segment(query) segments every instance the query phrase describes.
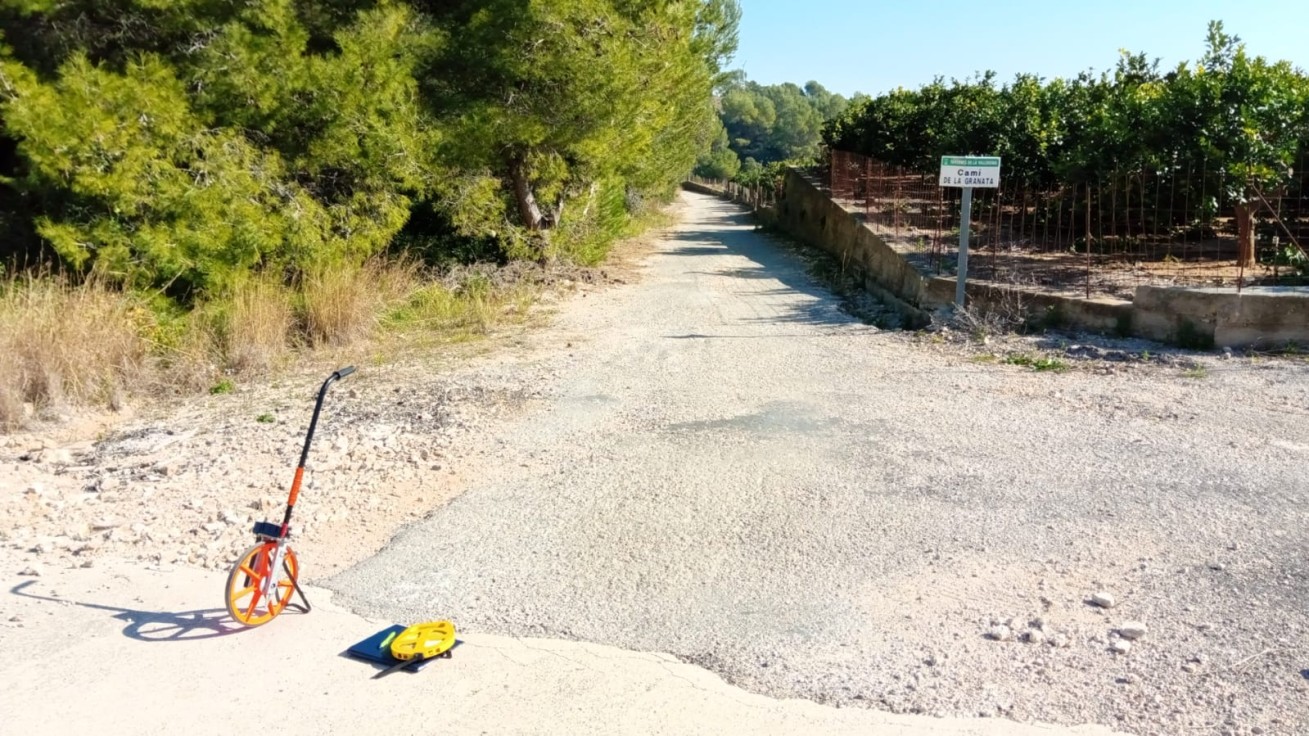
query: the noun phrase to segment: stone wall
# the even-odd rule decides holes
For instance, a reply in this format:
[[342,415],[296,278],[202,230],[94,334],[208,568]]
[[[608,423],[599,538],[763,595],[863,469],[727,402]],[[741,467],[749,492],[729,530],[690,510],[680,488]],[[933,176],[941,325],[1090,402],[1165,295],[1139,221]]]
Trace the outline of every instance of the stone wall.
[[1279,348],[1291,343],[1309,347],[1309,289],[1302,287],[1248,287],[1239,292],[1230,288],[1167,288],[1144,286],[1138,288],[1134,299],[1133,332],[1141,336],[1197,348],[1220,347]]

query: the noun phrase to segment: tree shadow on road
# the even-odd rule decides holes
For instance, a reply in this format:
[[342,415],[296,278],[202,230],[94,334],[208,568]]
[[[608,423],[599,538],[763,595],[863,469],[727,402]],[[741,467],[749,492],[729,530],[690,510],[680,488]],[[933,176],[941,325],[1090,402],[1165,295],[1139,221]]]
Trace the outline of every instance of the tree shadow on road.
[[[688,269],[685,273],[757,282],[769,279],[779,282],[783,288],[760,291],[744,286],[737,292],[744,298],[769,297],[768,306],[778,314],[740,319],[739,324],[799,324],[843,326],[863,322],[846,311],[841,297],[822,285],[810,272],[808,264],[756,228],[751,214],[733,205],[716,201],[708,208],[709,219],[691,223],[691,229],[673,230],[666,236],[675,246],[663,252],[669,255],[704,261]],[[795,298],[781,301],[775,297],[793,294]]]
[[238,633],[249,629],[233,620],[225,609],[203,609],[179,612],[147,611],[95,603],[75,601],[30,593],[25,590],[37,581],[26,581],[11,588],[10,593],[17,596],[64,605],[75,605],[91,609],[115,612],[114,618],[127,622],[122,635],[135,640],[145,642],[169,642],[205,640]]

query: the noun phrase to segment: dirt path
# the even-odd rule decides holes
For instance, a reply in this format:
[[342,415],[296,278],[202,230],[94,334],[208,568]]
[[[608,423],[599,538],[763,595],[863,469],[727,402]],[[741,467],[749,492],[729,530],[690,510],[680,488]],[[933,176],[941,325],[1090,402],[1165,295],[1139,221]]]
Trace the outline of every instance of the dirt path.
[[[599,294],[562,314],[550,340],[571,339],[576,351],[549,351],[518,364],[523,374],[542,377],[544,398],[497,437],[496,462],[458,499],[401,533],[381,554],[326,582],[352,609],[404,619],[450,614],[475,631],[564,638],[671,653],[759,693],[908,712],[1106,724],[1143,733],[1295,733],[1308,731],[1309,565],[1305,563],[1309,385],[1303,365],[1215,361],[1203,381],[1162,370],[1120,375],[1038,373],[1014,366],[982,365],[915,346],[908,337],[858,324],[806,276],[800,262],[755,232],[738,210],[710,198],[689,196],[687,217],[649,260],[642,285]],[[1118,601],[1108,610],[1087,603],[1101,589]],[[1139,622],[1147,632],[1135,641],[1119,635]]]

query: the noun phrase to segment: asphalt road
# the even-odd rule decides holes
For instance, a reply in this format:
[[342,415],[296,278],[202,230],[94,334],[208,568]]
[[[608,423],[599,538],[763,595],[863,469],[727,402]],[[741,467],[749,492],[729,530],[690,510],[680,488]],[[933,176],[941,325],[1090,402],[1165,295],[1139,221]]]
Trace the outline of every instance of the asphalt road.
[[[1120,375],[1034,373],[1018,366],[982,364],[858,322],[807,276],[800,260],[759,233],[731,205],[688,193],[683,220],[646,260],[641,281],[577,301],[562,310],[534,353],[486,369],[520,376],[550,396],[497,436],[488,466],[462,496],[402,532],[378,555],[322,583],[352,610],[401,621],[451,617],[468,631],[569,639],[676,655],[763,694],[911,712],[1102,724],[1140,733],[1309,733],[1309,567],[1306,563],[1309,433],[1309,369],[1292,362],[1216,361],[1200,381],[1167,369]],[[1116,629],[1135,619],[1150,630],[1126,655],[1110,652]],[[985,633],[1005,621],[1018,638],[1034,630],[1045,643],[987,640]],[[1121,602],[1108,612],[1085,602],[1103,588]]]

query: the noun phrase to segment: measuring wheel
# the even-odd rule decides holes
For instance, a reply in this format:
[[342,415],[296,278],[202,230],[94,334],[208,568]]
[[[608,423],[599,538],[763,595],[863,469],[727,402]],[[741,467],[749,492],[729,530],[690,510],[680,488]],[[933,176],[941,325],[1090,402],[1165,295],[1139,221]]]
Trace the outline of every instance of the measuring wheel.
[[227,579],[225,601],[228,612],[236,622],[248,626],[257,626],[272,620],[287,607],[293,594],[298,594],[302,603],[297,607],[307,613],[311,608],[298,583],[299,569],[296,554],[288,547],[293,510],[299,496],[314,435],[328,390],[331,385],[356,371],[352,366],[336,371],[324,381],[319,391],[294,477],[281,523],[262,521],[256,522],[252,531],[258,543],[242,555],[232,568]]
[[275,562],[279,556],[278,543],[269,541],[258,544],[248,550],[231,569],[227,580],[226,595],[227,610],[236,621],[247,626],[258,626],[271,620],[283,611],[296,591],[299,571],[297,558],[293,550],[285,546],[280,552],[280,562]]

